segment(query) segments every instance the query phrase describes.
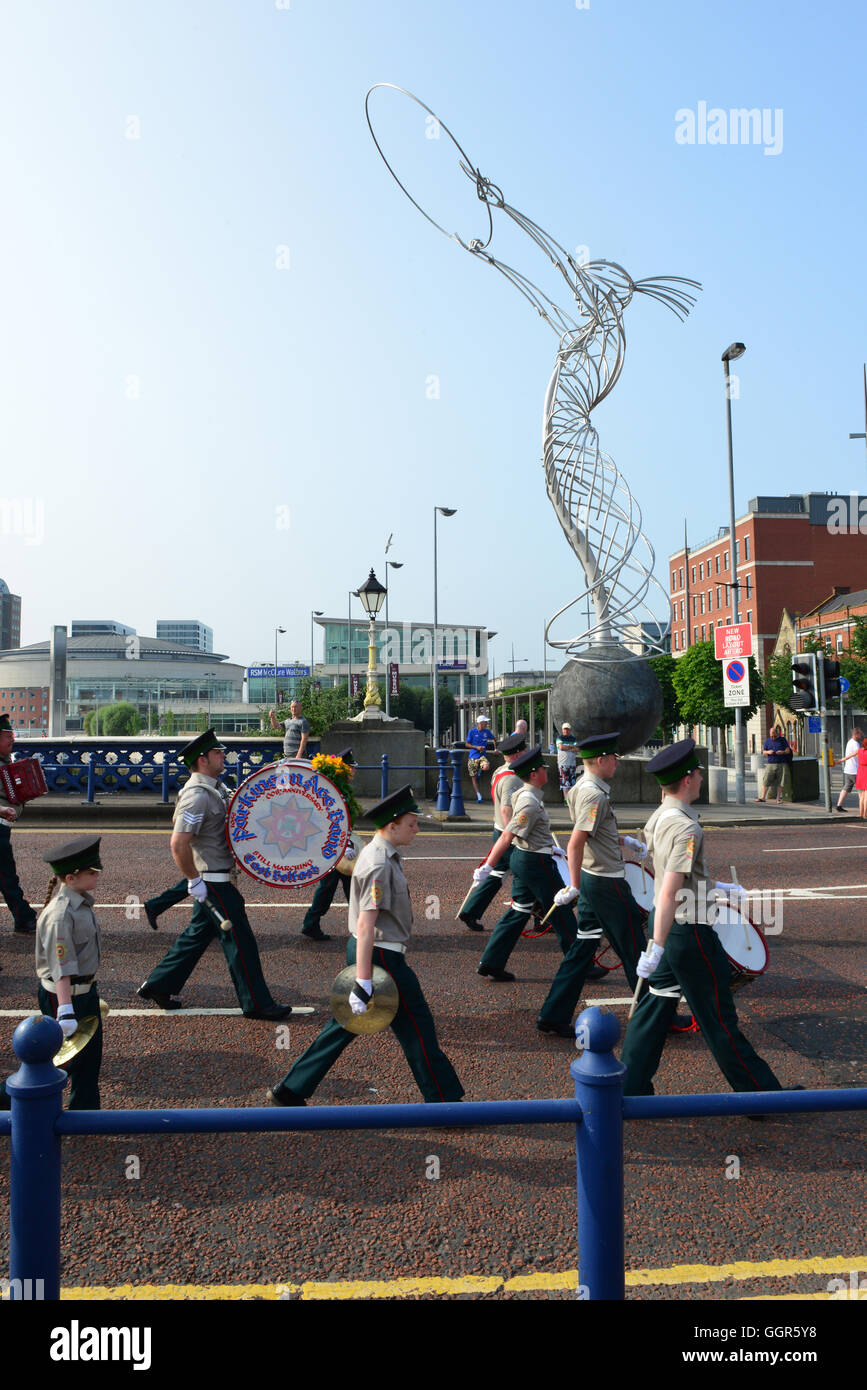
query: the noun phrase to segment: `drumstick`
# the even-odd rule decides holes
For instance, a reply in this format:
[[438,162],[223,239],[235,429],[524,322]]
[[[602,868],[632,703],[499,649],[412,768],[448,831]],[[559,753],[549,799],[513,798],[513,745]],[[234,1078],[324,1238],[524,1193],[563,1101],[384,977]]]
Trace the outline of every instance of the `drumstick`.
[[460,919],[460,915],[464,910],[477,885],[473,883],[460,906],[459,911],[455,918],[456,921]]
[[637,1004],[643,981],[643,977],[638,977],[637,983],[634,992],[628,1015],[628,1019],[631,1019],[635,1011]]
[[[751,950],[751,946],[745,913],[741,913],[740,907],[738,908],[744,932],[745,942],[745,946],[748,951]],[[732,881],[737,884],[738,882],[735,870],[735,866],[730,866],[732,874]]]
[[202,904],[209,912],[214,922],[222,931],[227,932],[232,929],[232,923],[230,919],[223,917],[206,898]]

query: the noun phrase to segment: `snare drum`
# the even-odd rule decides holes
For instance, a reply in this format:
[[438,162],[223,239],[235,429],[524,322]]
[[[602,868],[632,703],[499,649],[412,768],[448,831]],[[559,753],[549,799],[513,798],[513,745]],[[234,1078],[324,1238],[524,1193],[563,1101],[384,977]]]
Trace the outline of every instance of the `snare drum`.
[[767,969],[769,957],[766,941],[760,930],[749,918],[744,908],[736,906],[728,901],[718,901],[714,909],[716,920],[712,925],[718,936],[732,967],[732,978],[729,986],[734,991],[751,983]]

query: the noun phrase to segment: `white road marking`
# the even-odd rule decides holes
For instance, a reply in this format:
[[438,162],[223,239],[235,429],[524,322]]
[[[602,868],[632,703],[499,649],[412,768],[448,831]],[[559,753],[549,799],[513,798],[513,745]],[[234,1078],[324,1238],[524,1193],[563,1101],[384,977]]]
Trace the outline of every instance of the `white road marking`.
[[[111,1007],[109,1017],[164,1017],[181,1018],[221,1016],[229,1016],[242,1017],[242,1010],[235,1008],[187,1008],[176,1010],[161,1010],[157,1008],[119,1008]],[[0,1010],[0,1017],[9,1018],[41,1017],[38,1012],[31,1009],[18,1010],[12,1009]],[[314,1006],[293,1006],[291,1015],[308,1015],[317,1012]]]
[[796,847],[763,849],[762,853],[797,853],[801,854],[810,852],[823,853],[830,850],[854,850],[865,847],[867,841],[853,841],[848,844],[842,845],[803,847]]

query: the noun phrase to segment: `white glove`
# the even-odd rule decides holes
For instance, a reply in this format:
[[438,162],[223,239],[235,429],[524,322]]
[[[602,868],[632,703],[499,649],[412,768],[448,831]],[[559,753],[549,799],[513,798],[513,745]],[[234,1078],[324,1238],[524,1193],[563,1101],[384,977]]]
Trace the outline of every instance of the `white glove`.
[[356,850],[351,844],[347,844],[343,857],[347,860],[350,861],[354,860],[356,856]]
[[77,1030],[78,1026],[78,1022],[74,1014],[73,1006],[71,1005],[61,1005],[58,1010],[57,1020],[62,1030],[64,1038],[71,1037]]
[[481,884],[488,878],[491,872],[490,866],[485,862],[473,871],[473,882],[476,884]]
[[197,902],[203,902],[207,899],[208,893],[207,885],[200,876],[188,881],[188,892]]
[[7,820],[12,821],[16,820],[16,812],[14,808],[10,806],[0,806],[0,816]]
[[565,886],[554,895],[554,905],[558,907],[569,906],[579,895],[579,889],[573,886]]
[[371,980],[356,980],[352,991],[349,996],[349,1002],[353,1014],[358,1015],[366,1012],[373,997],[373,988]]
[[646,949],[641,953],[636,966],[636,972],[639,977],[647,979],[654,973],[664,953],[664,948],[654,941],[651,941]]
[[628,848],[640,861],[647,857],[648,851],[647,846],[641,841],[636,838],[629,835],[623,835],[623,844],[624,848]]
[[737,883],[731,883],[723,881],[716,881],[714,885],[715,890],[724,894],[728,897],[736,898],[747,898],[750,892]]

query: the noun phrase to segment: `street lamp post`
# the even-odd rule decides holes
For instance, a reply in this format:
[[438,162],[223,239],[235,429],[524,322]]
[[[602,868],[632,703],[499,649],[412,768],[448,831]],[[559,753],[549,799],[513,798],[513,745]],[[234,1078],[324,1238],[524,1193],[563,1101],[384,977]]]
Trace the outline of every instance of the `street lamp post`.
[[[394,562],[386,560],[385,617],[386,641],[388,645],[389,639],[388,593],[390,585],[389,584],[387,571],[388,567],[395,568],[399,568],[403,567],[403,562]],[[385,711],[386,717],[390,717],[390,678],[388,666],[388,662],[385,662],[386,682],[385,680],[386,698]]]
[[275,630],[275,651],[274,674],[275,689],[274,692],[274,704],[276,709],[278,702],[278,677],[277,673],[278,657],[278,634],[285,634],[285,629],[278,626]]
[[[739,618],[738,606],[739,587],[737,572],[735,526],[735,507],[730,380],[729,367],[730,362],[742,356],[746,349],[744,343],[732,343],[722,355],[725,376],[730,512],[730,550],[732,625],[738,624]],[[741,707],[735,707],[735,799],[740,804],[745,804],[745,764],[743,722]]]
[[376,680],[376,645],[375,620],[386,596],[386,588],[379,583],[372,568],[368,578],[357,593],[369,617],[368,642],[368,660],[367,683],[364,701],[364,710],[371,708],[381,714],[381,703]]
[[432,666],[433,712],[433,748],[435,752],[439,745],[438,677],[438,663],[437,659],[438,643],[438,585],[437,562],[437,512],[447,517],[453,516],[457,509],[435,506],[434,511],[434,620]]

